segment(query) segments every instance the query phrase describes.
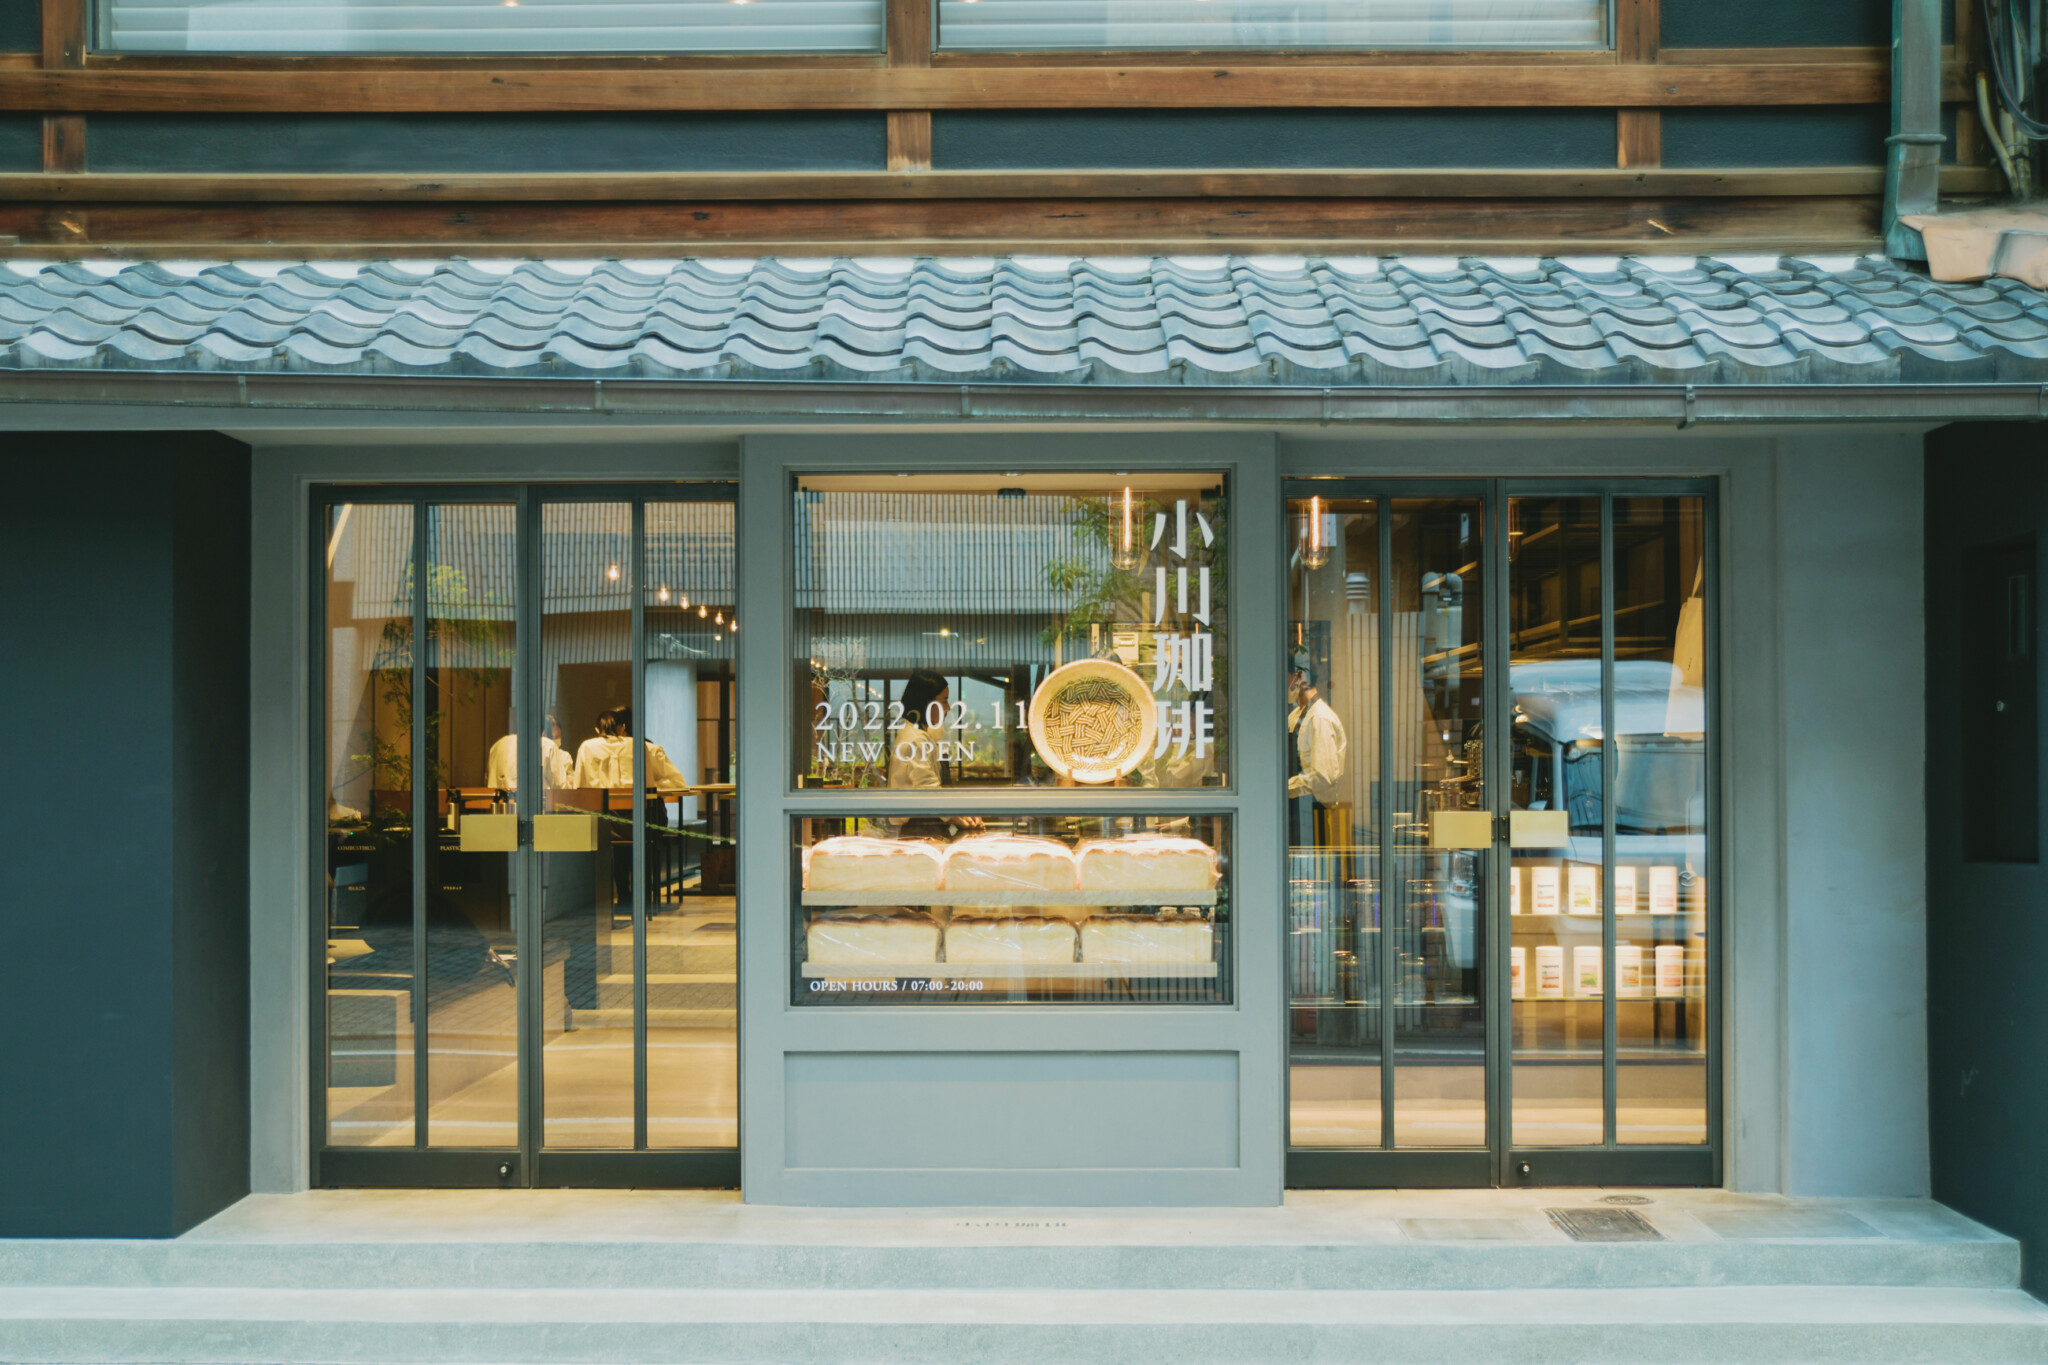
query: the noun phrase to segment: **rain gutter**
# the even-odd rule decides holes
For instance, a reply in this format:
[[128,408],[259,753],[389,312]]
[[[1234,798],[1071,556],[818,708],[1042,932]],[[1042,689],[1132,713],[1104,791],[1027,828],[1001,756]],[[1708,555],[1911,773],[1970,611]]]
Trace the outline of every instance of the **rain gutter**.
[[1938,208],[1940,161],[1946,139],[1941,130],[1941,0],[1893,0],[1891,116],[1883,210],[1886,253],[1894,259],[1926,260],[1926,251],[1919,231],[1899,221],[1902,215],[1934,213]]

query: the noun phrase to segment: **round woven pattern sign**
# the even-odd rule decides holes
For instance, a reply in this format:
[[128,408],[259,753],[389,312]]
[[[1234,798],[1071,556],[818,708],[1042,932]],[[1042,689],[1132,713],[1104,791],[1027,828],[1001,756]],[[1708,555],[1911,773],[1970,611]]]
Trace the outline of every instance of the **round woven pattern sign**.
[[1131,669],[1111,660],[1087,659],[1054,670],[1034,693],[1029,712],[1029,728],[1035,748],[1054,771],[1084,784],[1108,783],[1132,772],[1149,753],[1156,735],[1156,706],[1148,689]]

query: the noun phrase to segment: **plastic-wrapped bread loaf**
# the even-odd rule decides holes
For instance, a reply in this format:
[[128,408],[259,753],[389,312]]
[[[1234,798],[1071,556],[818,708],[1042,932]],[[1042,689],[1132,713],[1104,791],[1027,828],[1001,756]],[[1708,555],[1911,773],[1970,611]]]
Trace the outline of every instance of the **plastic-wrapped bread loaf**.
[[991,905],[958,905],[934,908],[936,913],[941,913],[950,919],[971,920],[989,920],[1042,917],[1081,922],[1097,912],[1097,907],[1086,905],[1063,904],[1027,906],[995,904]]
[[822,841],[804,851],[804,889],[812,891],[882,892],[930,892],[938,889],[943,860],[940,848],[927,842],[887,840],[861,836],[839,836]]
[[1137,916],[1109,916],[1089,920],[1080,928],[1082,962],[1119,964],[1206,963],[1214,959],[1212,922],[1198,916]]
[[949,965],[1017,963],[1072,963],[1075,959],[1076,934],[1074,926],[1066,921],[1040,918],[1021,918],[1000,920],[953,921],[946,930],[946,959]]
[[807,961],[814,966],[860,966],[937,962],[940,931],[938,924],[925,917],[900,913],[871,915],[825,914],[812,916],[807,928]]
[[1215,888],[1220,877],[1217,853],[1209,845],[1191,838],[1160,836],[1135,836],[1121,839],[1083,841],[1076,850],[1081,890],[1089,892],[1130,891],[1154,892],[1205,891]]
[[941,886],[950,891],[1024,891],[1077,892],[1078,878],[1073,853],[1066,845],[1055,840],[1009,835],[979,835],[960,839],[946,848]]

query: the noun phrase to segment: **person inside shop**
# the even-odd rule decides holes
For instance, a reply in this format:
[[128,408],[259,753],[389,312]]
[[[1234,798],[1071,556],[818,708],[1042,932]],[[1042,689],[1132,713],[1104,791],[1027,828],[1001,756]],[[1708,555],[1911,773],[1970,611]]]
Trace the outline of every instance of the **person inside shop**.
[[[615,706],[600,713],[595,724],[598,733],[578,746],[573,785],[586,790],[632,790],[633,784],[632,708]],[[661,792],[682,790],[689,784],[661,745],[650,741],[645,746],[645,780],[650,793],[643,796],[646,825],[649,831],[648,856],[651,871],[663,865],[663,846],[653,831],[669,829],[668,805]],[[611,827],[615,882],[623,903],[631,903],[631,825],[613,819]],[[650,877],[650,886],[660,884]]]
[[1324,812],[1336,802],[1344,772],[1348,738],[1340,718],[1318,691],[1316,671],[1305,653],[1296,653],[1290,663],[1288,729],[1292,742],[1288,745],[1290,845],[1301,846],[1320,842]]
[[[542,774],[545,785],[552,789],[572,788],[575,782],[572,759],[561,743],[561,728],[556,717],[551,713],[547,715],[541,740]],[[516,729],[495,742],[488,752],[486,786],[508,794],[516,791],[518,779],[518,745]]]
[[[949,681],[940,674],[921,669],[907,679],[901,700],[904,726],[891,735],[887,784],[890,790],[936,789],[944,784],[940,744],[948,737],[943,718],[951,705]],[[908,838],[950,839],[963,832],[979,831],[984,826],[979,818],[921,816],[874,822],[879,829]]]

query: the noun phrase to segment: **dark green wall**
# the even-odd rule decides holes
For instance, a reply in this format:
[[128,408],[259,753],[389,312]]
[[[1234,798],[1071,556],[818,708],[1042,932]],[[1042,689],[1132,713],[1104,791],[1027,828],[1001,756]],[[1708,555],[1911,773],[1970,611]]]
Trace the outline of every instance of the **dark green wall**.
[[0,0],[0,52],[39,52],[41,45],[40,21],[41,11],[39,0]]
[[32,115],[0,115],[0,171],[15,172],[29,172],[42,170],[42,118]]
[[1330,110],[1286,109],[1250,111],[1126,110],[939,112],[933,115],[934,169],[1341,167],[1612,167],[1616,156],[1616,121],[1612,110]]
[[[2038,424],[1953,425],[1929,435],[1925,470],[1927,597],[1928,1008],[1932,1179],[1935,1198],[2023,1242],[2026,1288],[2048,1296],[2048,1170],[2041,1158],[2048,1128],[2048,990],[2041,965],[2048,962],[2048,880],[2039,864],[1965,862],[1963,858],[1965,657],[1971,652],[1963,630],[1972,596],[1992,589],[1970,575],[1971,552],[2031,535],[2048,544],[2048,429]],[[2047,624],[2037,596],[2032,620],[2037,648]]]
[[90,170],[108,172],[287,172],[508,172],[776,170],[872,170],[886,167],[886,122],[881,114],[673,113],[632,115],[587,114],[305,115],[278,117],[231,115],[144,116],[101,115],[88,118],[87,146]]
[[1891,0],[1753,0],[1661,0],[1661,45],[1666,47],[1825,46],[1888,46],[1890,41]]
[[0,632],[8,651],[0,682],[10,779],[0,786],[0,897],[11,971],[0,1014],[14,1041],[0,1060],[0,1236],[168,1236],[194,1225],[248,1190],[248,979],[247,934],[249,467],[247,449],[218,436],[140,433],[120,436],[14,435],[6,439],[8,496],[0,505]]

